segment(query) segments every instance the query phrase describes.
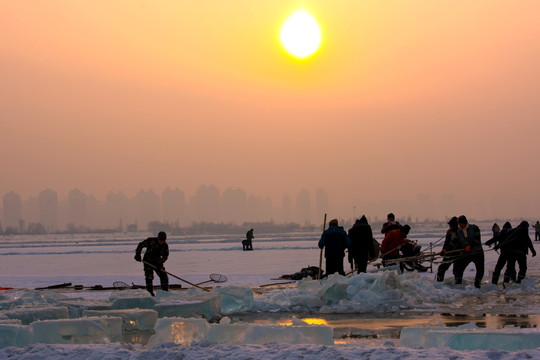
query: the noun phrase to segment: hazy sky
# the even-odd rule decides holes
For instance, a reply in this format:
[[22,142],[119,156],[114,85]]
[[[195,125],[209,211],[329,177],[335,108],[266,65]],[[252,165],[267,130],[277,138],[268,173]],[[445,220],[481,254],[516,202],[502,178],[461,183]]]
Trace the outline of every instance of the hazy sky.
[[[167,187],[179,187],[190,196],[200,184],[213,184],[222,190],[239,187],[253,194],[272,197],[277,204],[285,192],[295,195],[301,189],[325,188],[333,202],[355,199],[416,199],[418,193],[440,194],[454,193],[457,198],[486,198],[498,193],[507,198],[539,197],[540,111],[540,1],[439,1],[427,0],[389,1],[363,0],[339,1],[250,0],[144,1],[0,0],[0,194],[13,190],[26,197],[50,187],[63,197],[74,187],[103,199],[110,189],[132,195],[145,188],[160,192]],[[278,41],[279,28],[286,18],[299,7],[311,12],[322,28],[323,43],[317,55],[300,62],[287,55]]]

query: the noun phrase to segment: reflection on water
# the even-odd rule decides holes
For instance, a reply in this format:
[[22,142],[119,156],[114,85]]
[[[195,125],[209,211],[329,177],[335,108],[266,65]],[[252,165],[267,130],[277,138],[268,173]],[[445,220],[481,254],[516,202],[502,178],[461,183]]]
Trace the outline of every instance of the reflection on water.
[[[301,318],[301,322],[302,321],[310,325],[329,325],[327,321],[325,319],[321,318]],[[291,326],[294,325],[293,318],[288,318],[290,319],[281,319],[276,322],[279,325],[287,326]]]
[[509,326],[524,328],[537,328],[540,321],[540,315],[526,315],[504,314],[475,316],[465,315],[442,314],[441,317],[446,326],[458,326],[470,323],[473,323],[477,326],[483,328],[493,328],[497,329]]
[[[297,319],[313,325],[324,325],[331,326],[334,330],[334,340],[336,345],[345,344],[360,341],[376,342],[381,341],[397,341],[403,327],[417,327],[440,326],[455,327],[471,323],[482,328],[500,329],[508,326],[524,328],[538,328],[540,323],[540,315],[489,314],[479,315],[466,315],[445,313],[441,314],[428,313],[424,314],[319,314],[311,314],[271,313],[245,313],[245,314],[230,315],[231,323],[242,322],[263,325],[282,325],[291,326],[295,324]],[[146,345],[153,332],[133,332],[124,334],[123,339],[124,343],[134,343]]]
[[444,313],[440,314],[429,313],[424,314],[316,314],[303,315],[299,314],[281,313],[271,314],[265,313],[263,314],[248,314],[236,315],[231,317],[232,322],[246,322],[264,325],[278,324],[287,325],[293,324],[292,318],[293,316],[310,324],[324,324],[330,326],[334,329],[334,339],[368,339],[372,338],[381,339],[397,339],[403,327],[416,327],[439,326],[455,327],[466,324],[472,323],[479,327],[497,329],[512,326],[523,328],[535,328],[540,326],[540,315],[487,314],[479,315],[465,315]]
[[150,338],[154,333],[153,331],[135,331],[131,332],[123,332],[122,340],[125,343],[137,344],[146,345],[148,341]]

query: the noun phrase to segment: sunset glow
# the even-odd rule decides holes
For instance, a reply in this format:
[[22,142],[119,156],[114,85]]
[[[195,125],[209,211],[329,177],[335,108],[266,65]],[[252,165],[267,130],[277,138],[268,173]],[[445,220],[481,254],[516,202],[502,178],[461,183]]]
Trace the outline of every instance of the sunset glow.
[[289,16],[282,26],[280,33],[280,39],[282,44],[287,52],[294,57],[301,59],[307,58],[315,53],[318,49],[321,42],[321,31],[317,22],[310,13],[304,10],[298,10]]

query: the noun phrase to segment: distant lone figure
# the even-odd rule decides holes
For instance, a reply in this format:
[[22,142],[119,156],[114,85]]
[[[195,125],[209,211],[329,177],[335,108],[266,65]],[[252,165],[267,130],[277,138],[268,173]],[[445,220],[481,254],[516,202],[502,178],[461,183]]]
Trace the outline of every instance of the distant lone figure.
[[[164,264],[167,260],[169,255],[169,251],[168,244],[165,242],[167,237],[165,232],[161,231],[157,237],[150,237],[139,243],[136,249],[136,253],[134,259],[139,262],[144,261],[144,271],[147,291],[153,296],[155,296],[153,290],[153,273],[156,272],[156,273],[160,279],[161,290],[168,291],[168,276],[165,271]],[[141,260],[141,252],[144,247],[146,250],[143,258]]]
[[250,229],[246,234],[246,239],[242,241],[243,249],[245,251],[249,250],[253,250],[252,242],[253,238],[254,240],[253,229]]
[[539,241],[540,239],[540,223],[539,221],[535,221],[537,222],[533,225],[533,227],[535,230],[535,241]]

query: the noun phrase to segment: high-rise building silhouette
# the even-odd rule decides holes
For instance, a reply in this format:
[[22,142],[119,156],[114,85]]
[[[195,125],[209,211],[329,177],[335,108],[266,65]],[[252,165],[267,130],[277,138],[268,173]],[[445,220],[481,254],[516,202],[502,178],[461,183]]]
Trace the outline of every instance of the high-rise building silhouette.
[[167,222],[171,224],[177,224],[180,226],[187,224],[186,213],[186,204],[185,195],[183,191],[178,188],[172,189],[168,188],[162,192],[163,221]]
[[296,220],[302,225],[311,223],[311,203],[310,194],[305,188],[297,194],[296,199]]
[[281,212],[282,220],[285,224],[286,223],[294,222],[294,219],[291,218],[292,214],[292,203],[290,195],[286,194],[285,193],[282,197],[282,201]]
[[197,190],[196,195],[190,199],[194,203],[190,204],[194,212],[194,221],[221,222],[220,209],[220,196],[219,189],[213,185],[207,186],[202,184]]
[[3,196],[3,222],[4,230],[7,230],[8,228],[12,228],[18,231],[21,231],[20,226],[22,218],[21,213],[22,205],[21,196],[13,191],[11,191]]
[[239,188],[235,189],[227,188],[222,195],[222,218],[224,222],[228,223],[241,224],[247,220],[248,211],[247,202],[247,193],[243,190]]
[[49,232],[53,232],[57,230],[58,226],[58,196],[56,192],[49,189],[40,192],[38,196],[38,213],[39,221],[45,228]]
[[120,231],[125,230],[125,227],[135,221],[134,211],[130,211],[130,200],[121,192],[112,192],[112,191],[107,194],[105,202],[105,211],[107,215],[107,224],[106,222],[108,228],[116,228]]
[[152,221],[161,221],[162,217],[161,212],[161,201],[159,196],[155,194],[153,190],[146,191],[142,190],[135,196],[136,219],[139,229],[139,230],[148,228],[148,223]]
[[270,196],[267,196],[262,199],[261,212],[261,220],[264,221],[268,221],[273,220],[273,204],[272,200]]
[[68,197],[68,224],[77,228],[87,226],[87,217],[86,200],[86,196],[80,189],[74,189],[69,192]]
[[315,219],[322,218],[320,219],[324,218],[324,214],[329,212],[329,200],[328,195],[325,190],[321,188],[317,188],[316,191],[316,210]]
[[261,215],[262,205],[262,198],[258,196],[253,195],[249,195],[247,201],[248,215],[246,219],[248,221],[253,221],[257,222],[263,220]]

